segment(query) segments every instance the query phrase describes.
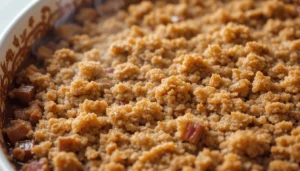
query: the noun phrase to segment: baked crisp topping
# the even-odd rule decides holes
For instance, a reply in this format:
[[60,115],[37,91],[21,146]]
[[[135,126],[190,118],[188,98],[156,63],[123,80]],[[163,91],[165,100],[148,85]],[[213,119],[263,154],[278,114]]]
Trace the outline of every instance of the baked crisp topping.
[[17,160],[26,163],[22,169],[26,171],[47,170],[67,171],[86,170],[214,170],[220,171],[249,170],[299,170],[300,154],[300,76],[299,57],[300,19],[295,5],[285,4],[278,0],[236,0],[232,1],[214,0],[181,0],[175,3],[160,1],[155,2],[145,1],[132,5],[112,15],[98,16],[96,9],[87,7],[80,9],[76,15],[74,23],[62,25],[56,29],[55,34],[59,41],[43,45],[38,50],[38,59],[43,66],[31,65],[20,72],[16,77],[17,88],[11,91],[10,97],[21,104],[14,112],[14,119],[4,131],[10,142],[14,144],[13,157]]

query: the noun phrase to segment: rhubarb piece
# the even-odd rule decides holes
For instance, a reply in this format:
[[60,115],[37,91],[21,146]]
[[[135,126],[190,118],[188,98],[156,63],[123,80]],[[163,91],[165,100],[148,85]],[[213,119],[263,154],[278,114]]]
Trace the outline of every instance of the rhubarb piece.
[[175,23],[180,22],[185,20],[185,17],[183,16],[172,16],[171,19],[172,22]]
[[110,68],[106,68],[105,71],[108,73],[113,73],[114,72],[114,68],[108,67]]
[[35,90],[34,86],[27,86],[23,85],[17,89],[14,90],[14,94],[15,98],[16,98],[22,102],[22,103],[27,104],[34,98],[34,88]]
[[17,109],[14,111],[14,115],[15,119],[25,120],[26,121],[30,121],[33,125],[37,124],[42,117],[42,109],[38,103],[34,103],[30,105],[30,107],[23,109]]
[[25,141],[20,141],[16,142],[15,147],[13,150],[13,154],[14,158],[20,161],[26,161],[32,158],[33,156],[31,152],[32,147],[33,149],[34,144],[33,140],[23,140]]
[[155,31],[156,27],[154,26],[150,26],[150,30],[153,31]]
[[20,120],[12,120],[7,128],[3,131],[7,134],[8,138],[12,144],[14,144],[18,141],[22,140],[26,138],[29,132],[30,133],[32,131],[32,127],[30,123],[26,121]]
[[24,171],[50,171],[49,167],[47,163],[42,161],[35,161],[31,162],[27,164],[24,165],[22,169]]
[[188,122],[186,126],[185,130],[183,134],[182,139],[194,144],[198,143],[199,140],[202,134],[205,129],[206,128],[202,125],[198,123],[190,122]]
[[120,101],[120,105],[126,105],[130,103],[127,101]]
[[26,109],[18,109],[14,110],[14,117],[16,120],[21,119],[19,120],[24,120],[28,121],[30,117],[30,116],[26,114]]

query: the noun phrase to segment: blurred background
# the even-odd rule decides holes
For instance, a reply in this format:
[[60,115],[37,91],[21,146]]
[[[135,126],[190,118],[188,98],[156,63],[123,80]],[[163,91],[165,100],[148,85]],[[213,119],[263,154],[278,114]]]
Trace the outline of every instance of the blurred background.
[[5,28],[13,19],[20,11],[21,10],[31,1],[34,1],[32,0],[0,0],[0,34],[2,33]]

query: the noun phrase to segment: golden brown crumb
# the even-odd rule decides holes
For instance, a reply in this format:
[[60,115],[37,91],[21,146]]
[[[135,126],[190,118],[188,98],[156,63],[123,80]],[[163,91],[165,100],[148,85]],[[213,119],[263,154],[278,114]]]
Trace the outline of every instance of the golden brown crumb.
[[44,142],[43,142],[39,144],[34,146],[31,151],[37,156],[40,157],[46,157],[48,154],[50,147],[51,149],[52,143],[50,141],[46,141]]
[[269,166],[268,171],[276,171],[287,170],[294,171],[299,170],[299,168],[298,164],[294,163],[287,162],[279,160],[275,160],[273,161],[269,164]]
[[82,163],[79,162],[74,153],[59,152],[55,154],[54,153],[53,161],[54,169],[58,171],[63,171],[68,170],[79,171],[83,169]]

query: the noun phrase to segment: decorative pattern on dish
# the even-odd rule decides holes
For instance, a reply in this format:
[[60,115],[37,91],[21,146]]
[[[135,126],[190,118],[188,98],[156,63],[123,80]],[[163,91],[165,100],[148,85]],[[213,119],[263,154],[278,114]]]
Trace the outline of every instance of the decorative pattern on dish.
[[[5,101],[7,94],[9,85],[11,84],[14,75],[23,60],[30,50],[35,40],[39,38],[47,32],[51,25],[51,20],[53,15],[51,15],[51,10],[49,6],[46,6],[41,9],[41,13],[40,15],[42,19],[38,24],[32,15],[28,20],[28,24],[27,26],[20,35],[14,35],[13,42],[12,41],[13,47],[6,51],[5,62],[1,63],[0,66],[3,73],[0,77],[0,119],[3,121],[4,113],[3,115],[5,105]],[[1,139],[1,144],[4,144],[2,136]],[[2,127],[3,122],[0,122],[0,127]]]

